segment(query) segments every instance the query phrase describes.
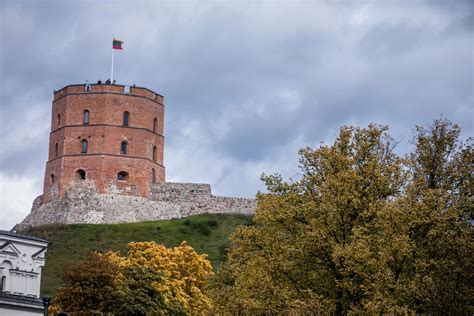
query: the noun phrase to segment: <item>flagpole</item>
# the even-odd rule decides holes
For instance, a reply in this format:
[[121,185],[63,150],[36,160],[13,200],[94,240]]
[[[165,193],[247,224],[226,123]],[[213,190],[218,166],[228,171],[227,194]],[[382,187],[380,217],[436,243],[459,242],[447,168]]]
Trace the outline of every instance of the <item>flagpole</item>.
[[112,53],[111,68],[111,77],[110,79],[112,83],[113,81],[113,77],[114,61],[114,50],[112,47]]

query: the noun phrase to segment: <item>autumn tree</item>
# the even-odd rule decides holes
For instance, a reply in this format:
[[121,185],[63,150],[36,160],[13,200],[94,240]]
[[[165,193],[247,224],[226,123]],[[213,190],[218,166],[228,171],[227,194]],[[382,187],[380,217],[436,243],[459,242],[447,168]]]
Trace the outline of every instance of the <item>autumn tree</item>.
[[198,313],[210,306],[210,299],[204,294],[202,290],[206,283],[207,277],[212,274],[212,267],[206,255],[200,255],[196,253],[192,247],[183,242],[178,247],[168,248],[163,245],[152,242],[133,242],[128,244],[128,253],[125,258],[114,252],[105,254],[110,261],[122,267],[145,267],[160,273],[161,281],[154,284],[154,286],[163,296],[165,304],[173,306],[179,306],[185,313],[192,314]]
[[472,139],[462,142],[460,138],[460,127],[445,119],[438,119],[428,128],[416,127],[413,140],[416,147],[408,162],[411,178],[404,197],[400,202],[400,207],[407,210],[408,237],[413,246],[410,268],[413,272],[408,287],[415,311],[436,314],[460,314],[473,311],[474,290],[472,286],[474,282],[474,251],[471,222],[473,218],[474,203],[473,198],[474,186],[473,175],[474,153],[472,149]]
[[76,263],[69,263],[63,266],[61,277],[65,285],[56,292],[53,301],[53,310],[57,311],[61,310],[65,310],[76,313],[86,311],[90,312],[99,311],[108,311],[111,296],[115,293],[116,283],[119,272],[117,265],[103,257],[100,253],[92,252],[88,254],[87,260]]
[[64,272],[63,279],[66,285],[57,291],[53,301],[54,310],[65,310],[69,312],[82,313],[104,312],[114,315],[175,315],[196,314],[210,307],[210,300],[202,291],[208,275],[212,274],[212,267],[205,255],[198,255],[193,248],[185,243],[173,248],[168,248],[154,242],[135,242],[128,245],[128,254],[124,257],[116,252],[110,252],[103,254],[92,252],[86,261],[69,265]]
[[258,194],[258,206],[253,227],[241,227],[234,233],[228,262],[211,282],[210,292],[214,300],[214,311],[243,312],[249,314],[276,313],[284,312],[345,314],[350,312],[375,313],[432,312],[456,312],[469,310],[472,306],[472,248],[469,214],[472,209],[472,148],[459,143],[459,129],[445,120],[437,120],[429,129],[418,128],[415,137],[415,152],[404,160],[394,152],[394,142],[387,133],[387,127],[371,125],[367,128],[343,127],[332,146],[323,145],[315,149],[307,148],[300,150],[301,178],[296,181],[285,181],[278,175],[263,177],[269,192]]

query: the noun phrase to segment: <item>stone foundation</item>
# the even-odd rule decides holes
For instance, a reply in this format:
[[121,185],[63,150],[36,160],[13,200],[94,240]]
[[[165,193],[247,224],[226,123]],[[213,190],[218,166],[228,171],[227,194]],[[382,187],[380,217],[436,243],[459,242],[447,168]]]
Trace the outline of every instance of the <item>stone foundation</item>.
[[45,224],[77,224],[81,223],[94,224],[104,223],[109,224],[180,218],[192,215],[211,213],[244,214],[251,215],[255,213],[256,203],[255,199],[223,197],[212,195],[210,184],[174,183],[157,183],[152,185],[149,199],[136,196],[126,195],[118,188],[110,184],[105,194],[99,193],[93,181],[89,180],[73,181],[67,190],[64,198],[57,197],[43,204],[43,196],[37,197],[34,202],[30,214],[21,222],[20,226],[35,226]]

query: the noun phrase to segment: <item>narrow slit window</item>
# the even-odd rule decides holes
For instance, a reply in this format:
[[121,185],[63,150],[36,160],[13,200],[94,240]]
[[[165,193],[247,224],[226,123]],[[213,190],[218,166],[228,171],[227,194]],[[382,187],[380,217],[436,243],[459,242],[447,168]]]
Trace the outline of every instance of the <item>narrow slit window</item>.
[[123,126],[129,126],[130,117],[130,113],[128,112],[124,112],[123,117]]
[[154,118],[153,125],[153,132],[155,132],[156,133],[157,119],[158,118]]
[[121,144],[121,151],[120,149],[121,154],[126,155],[128,154],[128,143],[126,141],[122,141]]
[[55,143],[55,157],[58,157],[59,152],[58,149],[58,143]]
[[123,181],[128,181],[129,175],[127,172],[123,171],[122,171],[118,173],[118,180]]
[[55,178],[54,174],[51,174],[51,184],[54,185],[55,183]]
[[88,125],[90,120],[90,112],[87,110],[85,110],[83,116],[83,123],[84,125]]
[[152,168],[152,175],[151,173],[152,177],[152,183],[156,183],[156,172],[154,168]]
[[83,139],[81,142],[81,152],[82,154],[86,154],[88,151],[88,144],[87,140]]
[[58,112],[57,117],[57,127],[59,128],[61,125],[61,116]]
[[157,157],[157,147],[155,146],[154,145],[153,150],[152,157],[153,161],[156,161]]

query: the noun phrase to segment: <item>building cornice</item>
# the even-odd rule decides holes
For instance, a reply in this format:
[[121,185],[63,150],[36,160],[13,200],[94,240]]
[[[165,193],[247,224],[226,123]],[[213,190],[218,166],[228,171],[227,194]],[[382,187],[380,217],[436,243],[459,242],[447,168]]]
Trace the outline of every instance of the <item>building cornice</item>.
[[140,159],[149,161],[163,168],[164,170],[165,166],[153,160],[148,158],[135,156],[128,155],[116,154],[105,153],[101,152],[102,153],[96,153],[76,154],[64,154],[54,158],[47,161],[47,163],[49,163],[56,160],[67,157],[79,157],[98,156],[102,156],[100,155],[107,156],[125,158]]
[[82,95],[100,94],[111,95],[117,95],[130,97],[143,98],[153,102],[163,107],[164,109],[164,104],[156,100],[146,96],[137,95],[129,93],[111,92],[104,91],[92,92],[88,91],[86,92],[77,92],[67,93],[53,100],[53,104],[58,101],[65,97],[69,96]]
[[124,128],[140,130],[149,132],[164,139],[164,136],[149,129],[141,127],[128,126],[109,124],[104,124],[100,123],[102,124],[88,124],[84,125],[84,124],[64,125],[50,132],[50,135],[65,128],[69,128],[69,127],[73,128],[86,127],[107,127]]

